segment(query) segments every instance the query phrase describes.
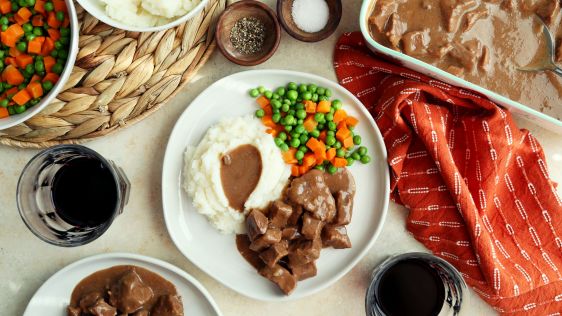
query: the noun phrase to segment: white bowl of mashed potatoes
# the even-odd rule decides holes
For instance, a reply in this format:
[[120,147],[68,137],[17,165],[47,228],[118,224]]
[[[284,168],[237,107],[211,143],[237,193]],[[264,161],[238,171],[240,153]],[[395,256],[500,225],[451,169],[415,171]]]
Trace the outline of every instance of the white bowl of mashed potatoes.
[[154,32],[172,28],[189,20],[200,12],[207,5],[208,0],[77,0],[82,7],[92,15],[101,21],[116,28],[138,32]]

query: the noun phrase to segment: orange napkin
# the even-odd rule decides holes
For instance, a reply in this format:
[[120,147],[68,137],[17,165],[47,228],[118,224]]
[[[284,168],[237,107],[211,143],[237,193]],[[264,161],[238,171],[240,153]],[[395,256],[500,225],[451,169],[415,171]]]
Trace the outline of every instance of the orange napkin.
[[499,312],[506,315],[560,315],[562,308],[562,203],[548,174],[545,157],[540,144],[528,131],[517,128],[509,112],[475,93],[455,87],[377,58],[370,53],[360,33],[343,34],[336,47],[334,65],[340,83],[358,97],[373,115],[385,141],[391,173],[392,199],[410,209],[406,227],[415,238],[437,255],[453,264],[462,274],[465,280],[479,295]]

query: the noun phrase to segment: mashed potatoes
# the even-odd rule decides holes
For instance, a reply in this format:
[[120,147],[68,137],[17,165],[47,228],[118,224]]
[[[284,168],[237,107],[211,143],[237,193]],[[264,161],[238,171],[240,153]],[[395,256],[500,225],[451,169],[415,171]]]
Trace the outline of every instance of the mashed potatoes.
[[[199,213],[206,216],[211,224],[223,233],[243,233],[245,214],[251,208],[264,208],[272,201],[280,197],[290,175],[290,168],[284,162],[280,151],[269,134],[265,133],[265,128],[261,122],[252,116],[228,118],[222,120],[208,130],[206,134],[197,147],[188,148],[185,154],[184,177],[184,188],[192,199],[195,206]],[[230,207],[229,202],[222,188],[221,175],[221,159],[223,155],[239,146],[247,144],[252,145],[259,150],[262,162],[262,172],[257,185],[244,204],[246,212],[242,213]]]
[[201,0],[100,0],[105,6],[106,13],[112,18],[128,25],[142,27],[149,27],[161,25],[168,23],[177,18],[186,14],[198,5]]

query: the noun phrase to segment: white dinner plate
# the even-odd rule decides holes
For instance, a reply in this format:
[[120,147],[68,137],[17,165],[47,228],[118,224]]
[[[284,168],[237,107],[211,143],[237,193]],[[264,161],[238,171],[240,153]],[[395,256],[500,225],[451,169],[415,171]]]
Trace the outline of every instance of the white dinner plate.
[[[387,210],[389,193],[389,176],[385,149],[382,137],[371,116],[354,96],[336,83],[321,77],[304,73],[280,70],[254,70],[237,73],[221,79],[210,86],[193,101],[180,117],[173,130],[168,143],[164,160],[162,186],[164,216],[167,227],[172,239],[181,252],[193,263],[208,274],[226,286],[244,295],[255,299],[267,301],[279,301],[297,299],[310,295],[328,287],[348,272],[366,253],[372,246],[381,230]],[[318,273],[316,277],[298,283],[297,287],[290,296],[283,295],[275,285],[259,275],[253,267],[245,261],[237,251],[234,235],[223,235],[213,228],[204,217],[197,212],[187,194],[182,188],[184,151],[188,145],[197,145],[209,127],[225,117],[242,116],[254,113],[257,108],[256,101],[247,94],[250,89],[262,85],[269,89],[284,86],[291,81],[299,83],[313,83],[333,90],[333,97],[341,100],[347,113],[358,118],[360,122],[356,129],[362,137],[362,145],[366,146],[372,159],[371,164],[363,165],[357,162],[350,169],[356,180],[357,189],[352,222],[347,228],[353,247],[345,250],[324,249],[317,263]]]
[[63,268],[52,276],[39,288],[30,301],[23,316],[35,316],[39,315],[46,316],[61,316],[66,315],[66,311],[74,287],[84,278],[97,271],[119,265],[133,265],[145,268],[161,276],[175,285],[178,293],[181,297],[186,315],[207,316],[218,316],[222,315],[213,299],[204,287],[194,278],[179,268],[160,260],[140,255],[123,253],[108,253],[89,257],[75,262]]

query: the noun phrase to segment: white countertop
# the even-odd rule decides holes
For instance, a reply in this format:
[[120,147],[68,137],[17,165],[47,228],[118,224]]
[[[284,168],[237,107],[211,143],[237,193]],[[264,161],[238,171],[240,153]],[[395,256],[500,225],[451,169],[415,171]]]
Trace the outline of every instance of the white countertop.
[[[0,147],[0,311],[0,315],[21,315],[33,294],[44,281],[64,266],[79,259],[96,254],[111,252],[130,252],[150,256],[167,261],[185,270],[199,280],[214,297],[225,316],[244,315],[248,316],[269,315],[364,315],[364,296],[371,272],[376,265],[391,254],[415,251],[427,251],[405,231],[406,209],[391,202],[385,225],[380,237],[364,259],[349,273],[333,286],[309,298],[293,302],[275,303],[264,303],[244,297],[226,288],[191,264],[176,248],[169,237],[163,219],[161,201],[161,176],[163,155],[170,132],[178,117],[196,95],[211,83],[227,75],[252,68],[243,68],[228,62],[217,50],[210,60],[189,85],[169,103],[151,117],[118,133],[85,144],[123,167],[132,184],[130,200],[123,213],[102,237],[90,244],[76,248],[67,249],[48,245],[37,238],[26,228],[17,211],[15,197],[17,180],[25,164],[38,151]],[[284,32],[280,46],[275,56],[265,63],[255,68],[274,68],[295,70],[313,73],[335,80],[332,64],[333,48],[340,33],[358,29],[359,0],[345,0],[344,15],[337,33],[320,43],[308,44],[296,41]],[[518,120],[521,127],[529,129],[544,147],[552,179],[557,182],[562,182],[562,137],[524,121]],[[493,310],[471,291],[471,302],[463,307],[463,315],[493,315]],[[269,0],[270,6],[275,1]]]

